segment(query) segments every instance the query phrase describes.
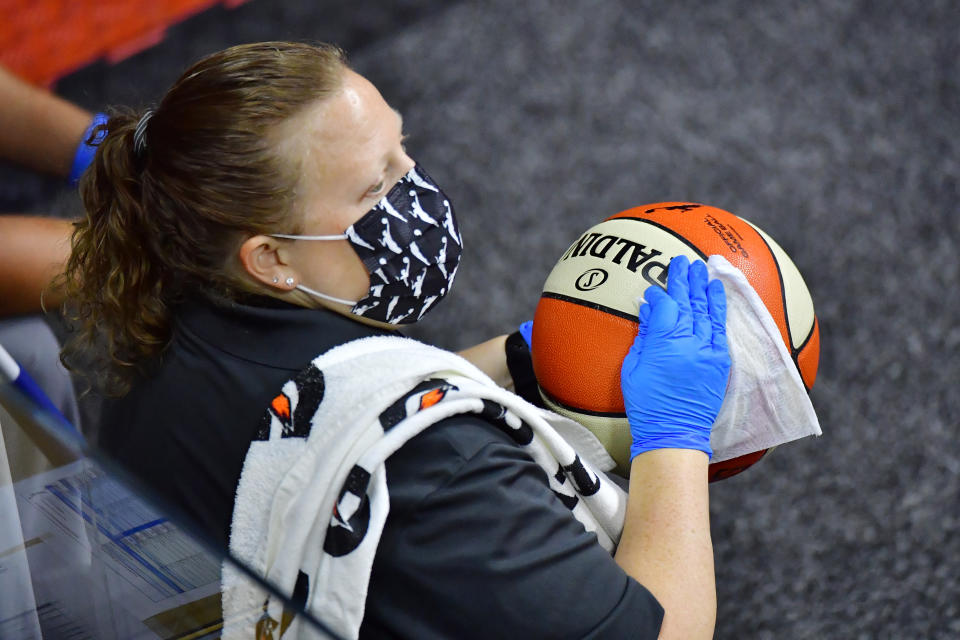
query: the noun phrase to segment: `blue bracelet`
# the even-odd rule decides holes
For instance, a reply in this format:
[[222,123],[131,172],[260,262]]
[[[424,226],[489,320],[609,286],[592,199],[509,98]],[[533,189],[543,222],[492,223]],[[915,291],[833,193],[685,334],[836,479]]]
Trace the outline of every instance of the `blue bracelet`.
[[91,123],[84,132],[83,136],[77,148],[73,161],[68,179],[70,185],[75,186],[93,159],[95,154],[97,145],[101,142],[106,133],[105,129],[102,128],[90,145],[86,143],[97,126],[106,124],[108,120],[108,116],[104,113],[96,113]]

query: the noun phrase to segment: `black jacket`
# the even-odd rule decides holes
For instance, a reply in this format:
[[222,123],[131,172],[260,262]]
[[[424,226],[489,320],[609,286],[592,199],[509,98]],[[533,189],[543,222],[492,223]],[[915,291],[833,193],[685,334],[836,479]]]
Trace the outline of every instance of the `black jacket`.
[[[386,469],[390,482],[390,511],[373,566],[361,638],[656,638],[663,610],[649,592],[622,571],[550,490],[544,471],[496,427],[473,415],[450,417],[418,435],[387,460]],[[196,302],[180,309],[172,341],[155,372],[137,383],[128,395],[105,406],[100,446],[167,499],[178,505],[221,545],[227,546],[234,496],[245,455],[266,407],[284,383],[307,365],[313,357],[347,341],[381,332],[331,312],[282,305],[258,306]]]

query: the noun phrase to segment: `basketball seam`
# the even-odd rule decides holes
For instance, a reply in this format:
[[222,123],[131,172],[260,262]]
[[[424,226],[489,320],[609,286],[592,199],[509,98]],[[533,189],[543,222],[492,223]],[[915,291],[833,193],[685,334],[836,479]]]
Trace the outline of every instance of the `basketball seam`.
[[[799,359],[799,354],[803,347],[794,348],[790,323],[785,286],[780,265],[776,255],[762,234],[758,232],[752,224],[748,223],[767,248],[776,268],[779,282],[785,323],[789,342],[790,355],[801,378],[803,381],[803,373],[800,366]],[[804,343],[812,336],[813,329],[816,325],[816,318]],[[811,389],[807,388],[808,394]],[[807,387],[805,381],[803,386]]]
[[797,349],[797,353],[801,352],[806,346],[809,342],[813,335],[817,326],[817,319],[818,318],[814,317],[814,321],[811,326],[810,330]]
[[570,405],[559,400],[552,394],[545,390],[542,385],[538,385],[540,392],[552,403],[566,410],[577,413],[598,417],[623,419],[627,417],[625,412],[602,412]]
[[631,314],[597,303],[587,301],[560,293],[544,291],[540,297],[554,299],[574,304],[620,317],[634,322],[638,322],[638,316],[635,314]]
[[801,379],[808,393],[811,391],[812,387],[808,386],[803,378],[803,373],[800,367],[799,360],[799,355],[805,348],[816,331],[818,324],[818,319],[814,315],[814,321],[809,332],[797,349],[796,354],[792,356],[792,358],[800,373]]
[[748,222],[748,226],[752,229],[764,244],[775,265],[778,277],[780,291],[784,317],[791,356],[797,366],[799,372],[799,364],[797,361],[799,350],[794,348],[793,344],[789,313],[787,306],[787,299],[784,280],[779,262],[775,253],[762,234],[752,224]]

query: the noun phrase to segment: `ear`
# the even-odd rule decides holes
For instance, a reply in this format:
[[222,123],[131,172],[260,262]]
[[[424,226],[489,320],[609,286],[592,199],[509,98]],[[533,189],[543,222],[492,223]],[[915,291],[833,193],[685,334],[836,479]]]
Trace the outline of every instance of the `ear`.
[[291,274],[290,267],[287,263],[283,246],[279,240],[265,235],[255,235],[243,242],[238,251],[238,256],[245,271],[257,281],[269,287],[281,290],[287,290],[291,287],[286,284],[286,280]]

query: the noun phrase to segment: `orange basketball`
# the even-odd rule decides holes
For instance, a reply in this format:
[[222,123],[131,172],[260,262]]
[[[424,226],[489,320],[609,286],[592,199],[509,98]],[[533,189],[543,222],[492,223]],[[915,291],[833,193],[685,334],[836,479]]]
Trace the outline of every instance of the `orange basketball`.
[[[564,253],[548,277],[534,317],[532,348],[534,369],[544,401],[551,410],[575,419],[593,432],[616,461],[619,473],[628,473],[631,438],[620,386],[620,366],[637,332],[639,299],[650,284],[666,287],[666,267],[677,254],[706,261],[709,256],[717,253],[741,270],[771,314],[808,390],[814,385],[819,359],[819,330],[810,293],[792,260],[771,237],[749,222],[727,211],[701,204],[668,202],[633,208],[610,217],[583,233]],[[764,457],[765,450],[709,465],[711,482],[737,474]]]

